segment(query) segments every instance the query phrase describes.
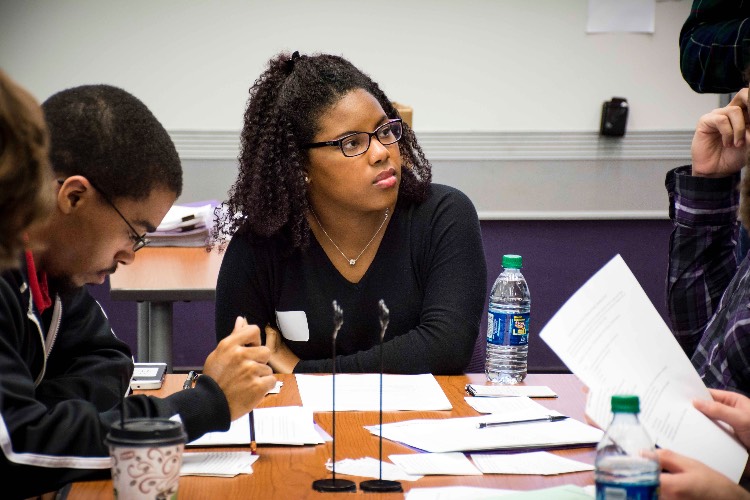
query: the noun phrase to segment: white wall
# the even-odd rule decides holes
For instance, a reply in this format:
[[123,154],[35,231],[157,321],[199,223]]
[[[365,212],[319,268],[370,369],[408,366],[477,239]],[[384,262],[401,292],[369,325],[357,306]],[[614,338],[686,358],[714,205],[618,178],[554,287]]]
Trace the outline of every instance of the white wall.
[[42,100],[61,88],[87,83],[111,83],[125,88],[144,100],[169,130],[239,131],[248,88],[271,56],[281,50],[320,51],[342,54],[379,81],[390,98],[413,106],[415,131],[598,131],[601,103],[615,95],[627,97],[632,107],[627,130],[691,130],[700,115],[718,104],[717,96],[694,94],[680,76],[678,62],[678,33],[692,3],[688,0],[657,2],[655,34],[585,34],[587,0],[382,0],[378,2],[319,0],[254,1],[132,0],[125,2],[81,0],[37,1],[3,0],[0,4],[0,66]]

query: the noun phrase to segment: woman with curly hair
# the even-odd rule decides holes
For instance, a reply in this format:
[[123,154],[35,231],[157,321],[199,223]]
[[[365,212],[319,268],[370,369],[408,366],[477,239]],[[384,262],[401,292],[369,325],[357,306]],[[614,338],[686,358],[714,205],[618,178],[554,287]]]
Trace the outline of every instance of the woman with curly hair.
[[336,337],[336,370],[343,372],[379,372],[381,331],[378,302],[383,300],[390,313],[382,347],[386,373],[460,373],[468,364],[478,332],[486,291],[486,268],[477,213],[468,198],[456,189],[431,183],[431,169],[414,135],[377,84],[342,57],[322,54],[307,56],[296,53],[276,55],[251,89],[242,129],[238,177],[214,229],[215,239],[231,236],[218,279],[216,315],[217,341],[228,335],[238,315],[265,329],[265,343],[271,350],[270,366],[278,373],[331,372],[332,364],[333,300],[343,309],[343,323]]

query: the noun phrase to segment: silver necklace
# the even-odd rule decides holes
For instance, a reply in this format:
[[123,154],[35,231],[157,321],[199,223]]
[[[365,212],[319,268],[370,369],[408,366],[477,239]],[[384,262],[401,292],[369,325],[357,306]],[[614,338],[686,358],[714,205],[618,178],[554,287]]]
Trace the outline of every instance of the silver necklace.
[[386,209],[384,218],[380,225],[370,240],[361,251],[356,258],[351,259],[344,254],[344,253],[332,239],[322,225],[317,216],[314,210],[310,206],[310,210],[314,217],[318,225],[328,239],[334,246],[349,264],[350,266],[354,266],[362,255],[369,247],[379,233],[382,228],[387,220],[389,215],[389,208]]

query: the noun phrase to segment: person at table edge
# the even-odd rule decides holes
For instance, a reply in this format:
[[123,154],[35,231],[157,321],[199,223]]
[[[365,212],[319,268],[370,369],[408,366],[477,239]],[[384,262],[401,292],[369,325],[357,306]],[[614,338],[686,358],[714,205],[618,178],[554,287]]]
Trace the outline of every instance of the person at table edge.
[[[2,218],[28,220],[23,204],[5,204],[6,198],[24,193],[30,205],[38,195],[23,185],[25,174],[32,177],[42,161],[48,177],[36,188],[49,191],[50,215],[25,231],[27,250],[14,268],[4,270],[0,279],[0,475],[4,478],[2,498],[24,498],[56,490],[73,481],[110,476],[111,460],[104,439],[112,423],[121,419],[121,409],[129,417],[180,417],[190,441],[209,431],[227,430],[231,421],[250,411],[276,382],[267,363],[269,351],[260,345],[260,330],[238,318],[232,334],[209,355],[195,388],[161,398],[140,395],[124,398],[134,366],[129,347],[115,336],[103,311],[83,285],[100,283],[120,265],[130,264],[144,241],[142,234],[156,227],[181,191],[182,174],[178,156],[169,135],[142,102],[121,89],[105,85],[82,86],[57,93],[44,102],[44,115],[30,95],[0,73],[0,185],[0,206],[9,207]],[[3,226],[3,239],[16,240],[26,224]],[[46,159],[48,130],[53,177]],[[5,176],[8,169],[20,175]]]

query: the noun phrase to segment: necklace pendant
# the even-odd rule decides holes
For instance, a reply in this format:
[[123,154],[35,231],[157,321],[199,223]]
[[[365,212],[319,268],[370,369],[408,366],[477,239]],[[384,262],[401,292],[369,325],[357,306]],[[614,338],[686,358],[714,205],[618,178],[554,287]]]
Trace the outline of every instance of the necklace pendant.
[[356,260],[352,259],[349,259],[349,262],[350,266],[354,266],[356,264]]

